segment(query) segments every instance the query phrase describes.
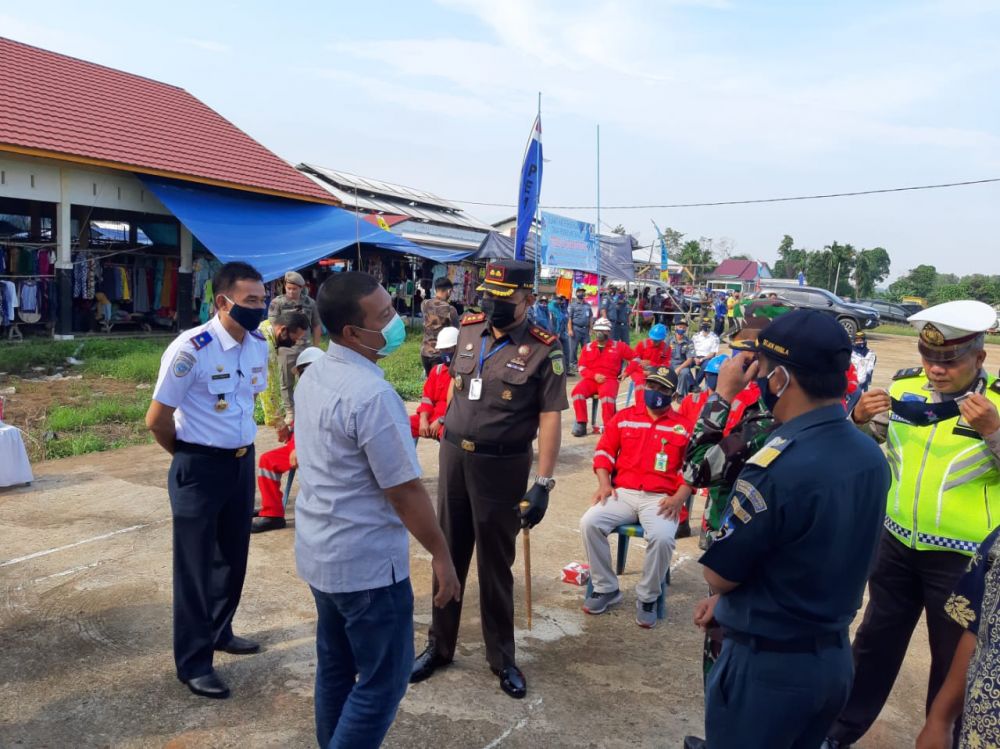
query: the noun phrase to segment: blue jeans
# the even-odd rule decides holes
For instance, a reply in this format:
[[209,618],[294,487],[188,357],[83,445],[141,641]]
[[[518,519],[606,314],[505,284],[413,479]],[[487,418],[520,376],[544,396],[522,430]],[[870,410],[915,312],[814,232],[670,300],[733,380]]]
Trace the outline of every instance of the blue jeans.
[[413,594],[409,578],[389,586],[350,593],[325,593],[311,588],[317,606],[317,668],[315,690],[316,736],[321,749],[362,749],[379,747],[394,719],[400,702],[405,694],[414,658],[413,635]]

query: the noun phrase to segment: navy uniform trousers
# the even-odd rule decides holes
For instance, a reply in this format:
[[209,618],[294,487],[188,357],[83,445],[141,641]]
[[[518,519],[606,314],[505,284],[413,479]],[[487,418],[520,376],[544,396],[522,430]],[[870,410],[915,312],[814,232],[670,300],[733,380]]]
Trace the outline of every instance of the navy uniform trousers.
[[254,492],[255,452],[251,446],[242,458],[233,455],[193,453],[179,449],[174,455],[168,475],[168,488],[173,520],[173,591],[174,653],[178,678],[185,681],[211,672],[215,646],[225,646],[233,636],[231,623],[240,600],[247,564]]
[[831,724],[847,701],[851,686],[853,667],[847,631],[840,635],[838,644],[821,646],[802,652],[773,652],[727,638],[706,686],[706,716],[707,746],[713,749],[819,749]]

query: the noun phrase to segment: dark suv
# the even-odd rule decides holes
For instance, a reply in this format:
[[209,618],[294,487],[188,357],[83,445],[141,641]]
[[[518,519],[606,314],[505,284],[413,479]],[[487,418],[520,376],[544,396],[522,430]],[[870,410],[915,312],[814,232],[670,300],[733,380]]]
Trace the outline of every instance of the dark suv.
[[875,309],[879,314],[881,323],[894,323],[904,325],[908,325],[908,317],[919,310],[909,310],[902,304],[880,300],[861,300],[859,304]]
[[879,325],[879,313],[870,307],[844,301],[826,289],[807,286],[773,286],[769,287],[765,285],[757,296],[766,297],[773,292],[795,307],[815,309],[832,314],[852,338],[858,330],[871,330]]

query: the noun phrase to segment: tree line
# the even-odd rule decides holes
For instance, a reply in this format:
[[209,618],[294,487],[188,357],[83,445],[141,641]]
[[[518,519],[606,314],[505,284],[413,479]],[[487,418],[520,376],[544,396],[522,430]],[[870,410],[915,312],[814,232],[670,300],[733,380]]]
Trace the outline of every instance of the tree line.
[[929,304],[933,304],[960,299],[973,299],[993,305],[1000,304],[1000,275],[972,274],[960,277],[954,274],[939,273],[933,265],[922,264],[914,268],[889,286],[885,296],[892,300],[898,300],[905,296],[915,296],[927,299]]

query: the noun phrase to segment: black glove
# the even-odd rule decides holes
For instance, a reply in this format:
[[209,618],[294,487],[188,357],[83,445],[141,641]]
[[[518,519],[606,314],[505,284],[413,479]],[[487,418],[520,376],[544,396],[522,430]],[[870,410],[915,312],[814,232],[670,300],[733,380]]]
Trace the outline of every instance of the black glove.
[[521,511],[521,522],[522,528],[532,528],[541,522],[547,510],[549,499],[549,490],[537,483],[532,486],[523,499],[529,503],[529,507]]

